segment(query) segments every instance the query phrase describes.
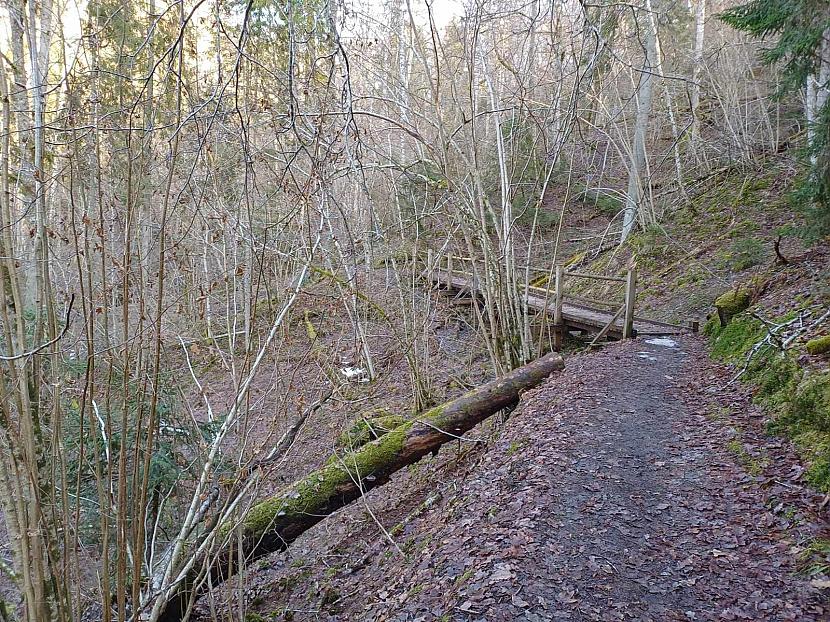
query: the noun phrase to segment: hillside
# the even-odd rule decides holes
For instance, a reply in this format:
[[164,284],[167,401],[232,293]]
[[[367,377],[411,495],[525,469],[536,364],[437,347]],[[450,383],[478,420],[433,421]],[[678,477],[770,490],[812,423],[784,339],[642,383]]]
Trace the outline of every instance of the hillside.
[[830,620],[830,123],[830,11],[827,0],[440,0],[83,0],[3,0],[0,4],[0,622],[257,622],[283,620]]
[[250,620],[393,620],[554,619],[579,620],[653,619],[666,620],[824,620],[828,612],[821,573],[810,579],[803,569],[814,562],[827,569],[826,550],[815,560],[809,547],[826,533],[826,513],[820,509],[821,496],[804,485],[796,455],[787,444],[766,438],[759,430],[759,414],[742,390],[726,396],[714,392],[730,371],[709,361],[700,338],[690,338],[673,345],[632,342],[569,358],[567,370],[528,394],[499,430],[479,431],[476,437],[490,437],[485,445],[465,443],[460,456],[454,448],[396,478],[393,492],[380,491],[307,534],[287,555],[261,564],[247,594]]
[[[777,257],[775,243],[786,226],[799,222],[785,196],[787,158],[778,158],[755,170],[726,172],[699,187],[698,196],[672,212],[661,229],[634,236],[628,244],[583,264],[583,269],[612,274],[637,261],[643,308],[668,320],[697,318],[708,333],[672,340],[644,338],[581,354],[579,337],[570,342],[565,372],[525,395],[512,413],[484,426],[395,477],[393,482],[330,518],[301,538],[288,552],[257,563],[242,598],[249,620],[341,620],[496,619],[823,620],[829,613],[825,591],[830,567],[825,447],[819,422],[801,440],[776,422],[782,412],[761,399],[751,373],[736,381],[749,349],[765,335],[754,331],[727,347],[717,327],[716,298],[742,284],[764,282],[753,295],[751,306],[733,322],[802,314],[801,330],[788,344],[788,355],[809,378],[826,376],[830,359],[806,353],[805,343],[827,332],[827,323],[810,326],[828,308],[830,256],[825,245],[804,246],[796,236],[782,236]],[[214,608],[227,609],[238,596],[224,590]],[[826,417],[826,405],[810,405],[811,419]],[[705,223],[692,218],[708,200]],[[592,218],[599,232],[605,226],[600,213]],[[591,248],[570,248],[578,258]],[[202,619],[209,619],[207,603],[201,604]],[[585,217],[575,222],[584,234]]]

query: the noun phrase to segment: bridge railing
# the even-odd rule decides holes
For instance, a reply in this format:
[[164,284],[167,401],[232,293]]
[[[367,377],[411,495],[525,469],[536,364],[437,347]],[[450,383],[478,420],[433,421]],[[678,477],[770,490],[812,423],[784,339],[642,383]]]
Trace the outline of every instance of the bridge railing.
[[620,303],[603,303],[599,301],[588,299],[593,304],[599,303],[616,310],[610,319],[594,338],[591,345],[601,340],[615,324],[621,316],[623,317],[622,330],[622,339],[634,337],[634,329],[636,294],[636,268],[628,267],[625,277],[594,274],[584,272],[568,271],[561,264],[555,266],[555,299],[554,326],[563,326],[562,309],[565,298],[579,298],[572,296],[567,296],[565,289],[565,277],[620,283],[624,285],[624,299],[621,305],[616,306]]
[[[549,268],[522,266],[525,271],[539,273],[548,278],[533,279],[523,286],[529,293],[542,296],[546,301],[552,297],[554,305],[554,313],[555,341],[560,342],[564,331],[563,308],[566,300],[580,306],[614,312],[609,322],[601,329],[594,342],[601,340],[622,316],[623,317],[622,334],[623,338],[634,337],[634,327],[636,295],[636,269],[629,268],[624,277],[595,274],[577,271],[568,271],[561,263]],[[586,279],[623,284],[624,293],[622,303],[608,300],[599,300],[566,292],[566,278],[571,279]],[[444,271],[450,278],[454,275],[473,276],[472,263],[483,262],[483,259],[447,254],[439,257],[436,263],[434,252],[430,248],[427,252],[427,269],[432,279],[432,273],[436,270]],[[551,274],[554,278],[554,288],[540,286],[542,283],[549,282]]]

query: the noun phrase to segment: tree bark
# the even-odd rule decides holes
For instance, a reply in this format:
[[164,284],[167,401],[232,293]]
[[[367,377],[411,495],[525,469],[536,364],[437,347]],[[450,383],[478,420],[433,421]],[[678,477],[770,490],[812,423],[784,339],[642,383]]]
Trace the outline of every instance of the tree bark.
[[[237,572],[240,556],[248,563],[273,552],[284,550],[303,533],[332,513],[355,500],[369,490],[388,482],[392,474],[461,435],[485,419],[517,402],[523,392],[542,383],[552,372],[563,369],[564,363],[560,355],[551,353],[452,401],[427,411],[416,418],[390,431],[375,441],[343,456],[334,456],[327,465],[291,485],[280,494],[258,503],[247,511],[240,525],[227,525],[225,542],[216,553],[197,562],[169,598],[158,619],[163,622],[179,622],[186,611],[190,600],[204,591],[209,581],[214,587]],[[199,571],[206,568],[209,578],[197,586]]]
[[704,68],[703,57],[705,38],[706,0],[698,0],[695,10],[695,34],[693,54],[693,68],[690,98],[691,120],[691,144],[694,151],[698,149],[698,144],[700,128],[700,123],[698,112],[700,102],[701,86],[700,82],[703,66]]
[[646,11],[644,44],[646,55],[636,94],[636,102],[637,106],[628,182],[620,243],[622,244],[633,230],[639,217],[640,222],[650,224],[652,218],[643,216],[644,190],[644,179],[647,175],[646,135],[648,131],[652,105],[652,92],[659,61],[657,43],[657,21],[653,14],[651,2],[646,0]]

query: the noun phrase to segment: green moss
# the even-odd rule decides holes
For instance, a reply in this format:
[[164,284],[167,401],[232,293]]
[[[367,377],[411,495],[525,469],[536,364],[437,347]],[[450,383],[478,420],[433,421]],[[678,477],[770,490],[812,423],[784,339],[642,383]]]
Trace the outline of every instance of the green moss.
[[752,304],[753,294],[752,289],[744,287],[739,287],[723,294],[715,300],[715,306],[722,326],[727,325],[733,317],[746,310]]
[[764,260],[765,252],[762,243],[755,238],[750,237],[736,240],[730,245],[730,255],[728,259],[728,264],[731,269],[735,271],[742,271],[760,264]]
[[459,586],[464,584],[472,578],[474,573],[472,569],[466,569],[465,572],[458,576],[456,580],[456,585]]
[[801,450],[809,465],[805,474],[808,482],[817,489],[823,492],[830,492],[830,435],[815,431],[808,431],[796,437],[795,442]]
[[511,456],[521,450],[525,443],[524,439],[520,440],[513,440],[508,448],[506,452],[507,456]]
[[343,456],[312,473],[296,483],[283,493],[254,505],[247,513],[243,522],[243,528],[247,534],[262,534],[271,528],[283,517],[319,513],[336,497],[338,491],[341,487],[353,484],[354,480],[383,470],[401,450],[412,423],[408,422],[395,428],[377,440]]
[[806,546],[804,546],[798,556],[799,560],[799,570],[804,574],[808,576],[822,575],[830,573],[830,540],[825,538],[815,538]]
[[798,384],[800,377],[798,365],[791,357],[773,348],[766,348],[758,353],[753,359],[747,369],[745,377],[757,386],[757,391],[755,395],[755,402],[779,412],[790,402]]
[[[822,491],[830,492],[830,372],[806,373],[799,366],[794,357],[773,347],[766,347],[755,353],[742,378],[756,388],[754,401],[763,406],[773,416],[769,427],[771,432],[782,434],[793,439],[807,464],[806,477],[813,486]],[[712,357],[722,361],[742,364],[749,350],[765,336],[767,330],[759,321],[745,315],[738,315],[727,325],[722,327],[716,322],[710,322],[705,329],[710,338]],[[743,448],[734,443],[729,446],[751,473],[758,470],[756,465],[748,461]],[[775,321],[781,322],[793,317],[792,313]]]
[[593,188],[584,187],[574,196],[574,200],[594,207],[598,213],[602,214],[610,218],[617,216],[623,208],[623,202],[619,197],[602,190]]
[[802,455],[808,463],[807,478],[813,486],[825,492],[830,491],[830,372],[805,375],[797,370],[790,377],[787,383],[777,394],[779,406],[775,411],[779,415],[773,419],[770,427],[772,431],[785,434],[793,438]]
[[637,261],[643,273],[656,272],[662,267],[666,266],[674,257],[674,250],[672,246],[666,243],[665,231],[658,226],[652,226],[629,237],[628,242],[637,257]]
[[306,310],[304,314],[304,322],[307,334],[309,341],[313,343],[317,341],[319,335],[314,325],[311,320],[311,311]]
[[403,416],[395,415],[384,409],[378,409],[364,414],[347,430],[341,435],[338,441],[338,446],[343,448],[354,449],[361,447],[367,443],[380,437],[407,421]]
[[732,440],[727,445],[727,449],[734,454],[738,461],[749,474],[755,477],[761,475],[767,463],[767,459],[757,459],[748,452],[740,441],[736,440]]
[[766,330],[759,320],[746,316],[739,316],[725,326],[712,327],[711,322],[704,329],[710,336],[711,353],[712,357],[718,360],[735,362],[742,358],[754,344],[763,338]]
[[789,417],[800,426],[818,430],[824,433],[830,433],[830,372],[825,372],[807,375],[797,386],[790,408]]
[[816,355],[830,352],[830,334],[825,336],[816,338],[811,340],[806,343],[806,349],[809,354]]

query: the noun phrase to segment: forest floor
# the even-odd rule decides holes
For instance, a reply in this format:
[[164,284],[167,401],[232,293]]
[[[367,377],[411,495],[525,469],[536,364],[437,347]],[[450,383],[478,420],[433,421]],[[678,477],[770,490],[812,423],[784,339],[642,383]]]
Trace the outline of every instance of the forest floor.
[[396,480],[307,533],[289,552],[263,561],[244,591],[251,620],[762,620],[827,620],[830,612],[826,597],[826,503],[802,481],[803,470],[788,442],[764,435],[764,418],[741,385],[726,386],[734,372],[709,360],[702,339],[690,337],[677,342],[638,340],[610,345],[601,351],[568,357],[566,370],[526,395],[504,424],[475,432],[498,437],[459,453],[449,449],[397,476]]

